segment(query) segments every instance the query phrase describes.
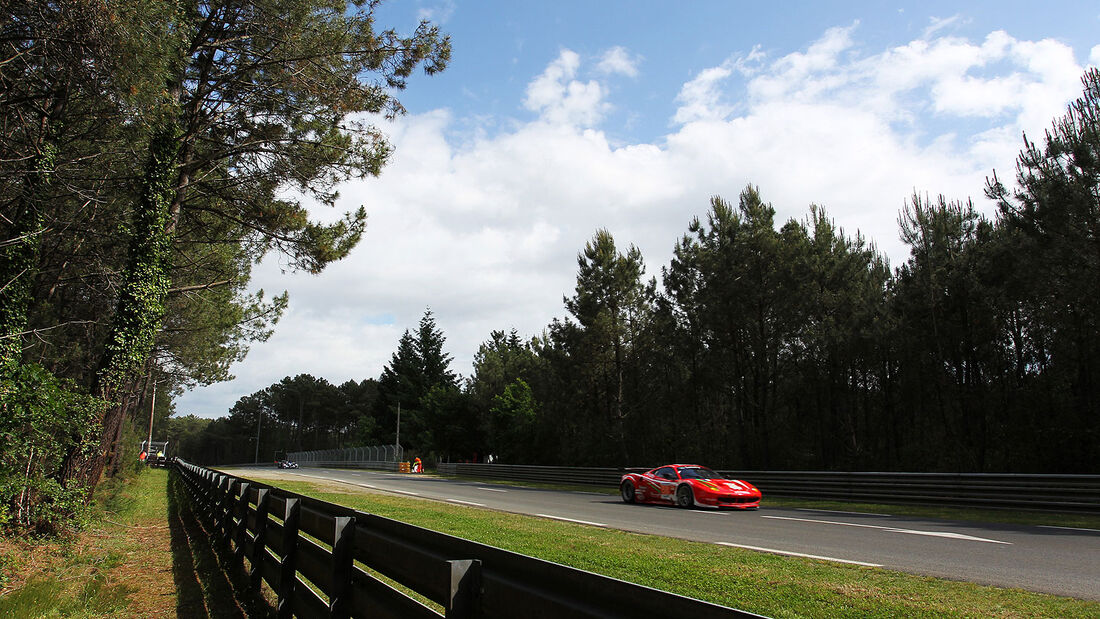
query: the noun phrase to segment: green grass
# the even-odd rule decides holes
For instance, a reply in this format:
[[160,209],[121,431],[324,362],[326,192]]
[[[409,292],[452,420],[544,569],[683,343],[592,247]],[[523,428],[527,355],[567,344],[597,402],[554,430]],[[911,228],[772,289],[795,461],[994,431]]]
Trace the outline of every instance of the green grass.
[[14,579],[14,570],[29,570],[33,572],[19,587],[0,597],[0,617],[128,617],[131,597],[139,591],[132,583],[112,577],[112,572],[124,564],[128,554],[134,551],[132,539],[125,535],[111,535],[106,528],[124,533],[127,527],[147,526],[159,516],[163,521],[163,494],[164,474],[146,473],[127,483],[109,482],[101,487],[89,518],[89,531],[84,535],[61,539],[24,541],[21,546],[26,552],[20,556],[9,555],[0,567],[6,573],[2,580],[6,583]]
[[313,482],[280,482],[288,490],[494,546],[680,594],[775,617],[1100,617],[1100,603],[911,575],[893,571],[779,556],[716,545],[618,531],[390,495],[325,490]]
[[168,471],[153,468],[125,481],[110,480],[99,487],[86,530],[68,539],[36,540],[0,540],[0,584],[5,589],[0,598],[0,618],[91,618],[178,617],[182,619],[234,619],[274,617],[269,588],[264,589],[267,599],[256,599],[246,589],[243,572],[194,515],[191,500],[178,483],[170,483]]

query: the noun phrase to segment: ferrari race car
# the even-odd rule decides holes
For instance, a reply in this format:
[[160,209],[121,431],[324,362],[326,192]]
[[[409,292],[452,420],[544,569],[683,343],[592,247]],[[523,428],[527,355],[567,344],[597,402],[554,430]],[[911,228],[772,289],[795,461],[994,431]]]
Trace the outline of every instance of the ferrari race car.
[[746,481],[727,479],[709,468],[696,465],[667,465],[642,473],[630,473],[622,476],[620,486],[622,500],[627,503],[646,503],[669,504],[687,508],[697,505],[705,507],[719,508],[758,509],[762,494],[756,487]]

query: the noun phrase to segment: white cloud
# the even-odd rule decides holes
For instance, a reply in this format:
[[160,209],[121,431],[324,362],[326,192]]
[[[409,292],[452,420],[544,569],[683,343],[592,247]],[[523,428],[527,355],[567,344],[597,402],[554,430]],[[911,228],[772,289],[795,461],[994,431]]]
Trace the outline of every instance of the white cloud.
[[[577,53],[565,49],[528,83],[524,104],[538,119],[460,143],[448,137],[465,122],[444,109],[407,117],[385,127],[398,150],[381,177],[343,188],[343,211],[364,204],[371,216],[361,247],[320,276],[280,275],[268,264],[256,270],[256,284],[270,291],[290,289],[292,307],[274,337],[233,370],[241,379],[184,397],[180,411],[220,415],[237,398],[292,374],[307,372],[333,381],[378,376],[405,328],[413,328],[426,307],[431,306],[459,372],[469,373],[473,354],[492,329],[517,328],[524,336],[540,332],[554,316],[563,316],[562,296],[573,294],[577,254],[597,228],[608,227],[622,248],[635,243],[644,253],[650,274],[657,274],[692,217],[705,214],[710,195],[735,199],[746,183],[755,183],[777,210],[777,223],[806,216],[809,203],[821,204],[851,234],[858,228],[898,263],[906,254],[897,237],[896,214],[914,190],[980,200],[985,176],[993,169],[1011,171],[1022,131],[1039,134],[1078,92],[1080,69],[1069,47],[1053,41],[1020,41],[996,31],[977,43],[950,37],[920,39],[872,54],[859,52],[856,25],[830,30],[803,50],[771,59],[757,48],[701,70],[680,88],[669,134],[651,143],[614,144],[598,127],[608,108],[606,85],[597,80],[579,81],[585,65]],[[1100,45],[1090,52],[1096,64]]]
[[723,103],[720,90],[722,82],[732,74],[730,62],[721,66],[709,68],[702,71],[693,79],[685,84],[675,100],[681,104],[673,118],[673,123],[682,124],[699,121],[719,121],[731,114],[734,108],[729,105]]
[[528,85],[525,105],[528,109],[539,113],[541,119],[554,124],[589,126],[596,125],[610,107],[604,100],[604,87],[597,81],[580,82],[574,79],[580,63],[580,56],[575,52],[567,49],[562,51],[557,59],[549,65],[541,75]]
[[632,56],[627,49],[621,46],[615,46],[606,51],[597,65],[596,69],[601,73],[607,75],[619,74],[631,77],[637,77],[639,73],[638,66],[640,62],[640,57]]

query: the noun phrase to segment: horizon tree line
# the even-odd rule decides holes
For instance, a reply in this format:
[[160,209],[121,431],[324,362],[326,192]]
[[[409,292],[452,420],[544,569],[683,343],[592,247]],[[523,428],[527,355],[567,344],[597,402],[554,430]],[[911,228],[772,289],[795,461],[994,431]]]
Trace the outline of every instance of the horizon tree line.
[[870,240],[847,233],[816,204],[802,220],[775,221],[775,210],[751,184],[733,202],[714,196],[704,217],[693,219],[674,245],[672,262],[647,279],[643,255],[634,245],[621,250],[608,230],[599,230],[578,254],[576,287],[563,302],[567,314],[526,340],[515,331],[493,331],[474,356],[473,375],[460,381],[450,370],[442,335],[428,310],[415,334],[406,331],[352,432],[337,433],[339,445],[393,442],[396,404],[402,407],[401,441],[416,452],[444,459],[483,459],[491,454],[501,462],[645,467],[668,461],[697,461],[721,468],[1099,473],[1100,464],[1100,72],[1091,68],[1083,77],[1084,93],[1048,131],[1040,145],[1025,138],[1011,187],[992,172],[984,193],[998,208],[992,219],[980,213],[971,202],[914,194],[898,215],[899,232],[910,253],[894,270]]

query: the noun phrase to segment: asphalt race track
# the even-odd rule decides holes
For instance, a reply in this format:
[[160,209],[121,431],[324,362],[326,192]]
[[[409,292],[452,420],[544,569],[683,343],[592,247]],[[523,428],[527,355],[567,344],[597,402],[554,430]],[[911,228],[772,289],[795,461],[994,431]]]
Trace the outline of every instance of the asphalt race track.
[[[591,525],[746,548],[754,550],[873,566],[913,573],[1100,601],[1100,530],[948,521],[868,513],[776,508],[768,507],[766,494],[760,510],[741,512],[623,504],[617,495],[532,489],[434,477],[359,470],[307,468],[296,470],[263,470],[263,478],[277,475],[289,480],[314,478],[346,482],[370,491],[387,492],[483,508],[564,520]],[[244,468],[224,471],[245,478],[259,470]]]

